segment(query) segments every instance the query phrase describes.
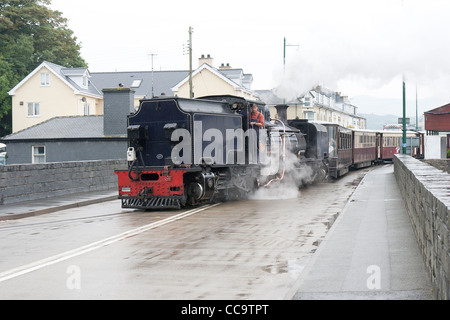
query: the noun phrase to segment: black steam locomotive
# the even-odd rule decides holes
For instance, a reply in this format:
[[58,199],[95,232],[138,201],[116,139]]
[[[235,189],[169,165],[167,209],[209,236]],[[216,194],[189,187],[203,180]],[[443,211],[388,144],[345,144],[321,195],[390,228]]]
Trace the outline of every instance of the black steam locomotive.
[[[298,185],[324,179],[328,171],[328,144],[327,129],[322,125],[302,120],[294,120],[289,122],[278,120],[270,121],[269,109],[261,101],[250,101],[236,96],[211,96],[195,99],[188,99],[176,97],[164,97],[142,100],[136,113],[128,116],[128,133],[129,147],[127,152],[128,170],[117,171],[120,197],[123,208],[157,209],[176,208],[208,202],[241,199],[246,197],[260,187],[267,187],[275,181],[294,179]],[[251,109],[255,104],[264,118],[264,125],[260,127],[253,126]]]

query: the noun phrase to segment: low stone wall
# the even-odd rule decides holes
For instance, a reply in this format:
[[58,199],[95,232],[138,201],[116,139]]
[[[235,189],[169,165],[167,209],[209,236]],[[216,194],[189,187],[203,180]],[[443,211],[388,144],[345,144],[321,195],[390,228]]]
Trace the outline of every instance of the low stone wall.
[[449,250],[450,244],[450,174],[442,171],[432,166],[406,155],[397,155],[394,159],[394,172],[416,235],[423,257],[431,278],[435,297],[439,299],[450,300],[450,254]]
[[425,159],[427,160],[423,160],[423,162],[427,163],[436,168],[448,172],[446,173],[450,173],[450,159]]
[[0,166],[0,210],[2,204],[16,203],[22,201],[41,199],[62,195],[83,192],[109,190],[117,187],[117,177],[114,173],[114,170],[127,168],[127,164],[126,160],[100,160],[96,161],[64,162],[38,164],[29,164]]

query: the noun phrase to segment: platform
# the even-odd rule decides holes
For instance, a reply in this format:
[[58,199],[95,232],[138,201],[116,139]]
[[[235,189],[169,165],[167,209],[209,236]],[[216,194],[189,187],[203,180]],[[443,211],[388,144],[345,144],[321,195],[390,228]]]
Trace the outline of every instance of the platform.
[[118,193],[116,188],[112,190],[100,191],[94,191],[86,193],[75,193],[56,197],[34,200],[26,201],[15,203],[0,205],[0,220],[8,220],[19,219],[53,212],[61,210],[73,208],[111,200],[118,199]]
[[427,272],[402,198],[391,166],[376,167],[369,171],[353,194],[351,198],[300,276],[295,286],[286,298],[295,300],[330,299],[374,299],[387,300],[391,299],[402,300],[433,300],[431,281]]

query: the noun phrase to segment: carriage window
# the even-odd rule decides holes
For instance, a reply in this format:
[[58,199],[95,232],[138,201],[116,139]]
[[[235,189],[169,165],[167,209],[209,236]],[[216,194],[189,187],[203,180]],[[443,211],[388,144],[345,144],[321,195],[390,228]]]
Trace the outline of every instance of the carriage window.
[[337,156],[336,145],[336,128],[332,127],[328,127],[329,143],[329,157],[335,157]]

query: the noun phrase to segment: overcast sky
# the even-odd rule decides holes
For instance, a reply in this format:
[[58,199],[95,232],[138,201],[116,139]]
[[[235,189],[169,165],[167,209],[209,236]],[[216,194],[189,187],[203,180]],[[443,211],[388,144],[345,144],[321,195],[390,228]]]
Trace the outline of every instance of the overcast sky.
[[[210,54],[214,59],[214,67],[226,62],[254,76],[253,89],[270,89],[280,86],[279,93],[289,98],[319,83],[364,104],[362,96],[399,102],[402,98],[402,77],[406,79],[408,100],[414,100],[417,85],[421,112],[450,102],[450,25],[447,20],[450,15],[450,0],[316,0],[310,1],[274,0],[232,0],[222,1],[174,0],[170,1],[150,0],[78,0],[74,2],[63,0],[52,0],[52,9],[62,11],[82,46],[81,55],[88,63],[90,72],[113,71],[136,71],[151,70],[152,64],[150,54],[156,54],[153,59],[154,70],[188,70],[189,56],[183,53],[189,39],[188,28],[193,27],[193,68],[198,67],[198,58],[203,54]],[[393,107],[387,104],[376,107],[371,104],[372,111],[360,105],[360,112],[386,113]],[[287,41],[285,70],[283,73],[283,40],[285,36]]]

